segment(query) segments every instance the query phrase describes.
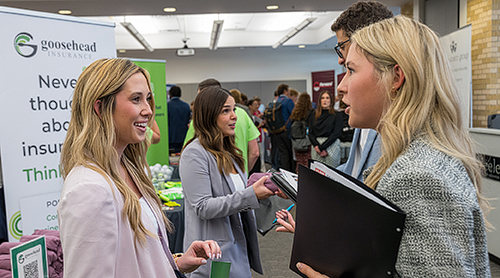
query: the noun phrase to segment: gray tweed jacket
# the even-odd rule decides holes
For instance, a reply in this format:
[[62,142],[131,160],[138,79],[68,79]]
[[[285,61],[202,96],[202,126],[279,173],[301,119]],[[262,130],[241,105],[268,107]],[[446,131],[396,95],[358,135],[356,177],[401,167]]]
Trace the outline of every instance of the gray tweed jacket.
[[[461,161],[434,148],[427,142],[421,139],[413,141],[405,152],[395,160],[380,180],[376,191],[394,203],[407,213],[405,227],[399,251],[396,267],[397,272],[403,277],[491,277],[490,271],[487,247],[485,227],[482,213],[479,206],[474,187]],[[363,174],[368,175],[372,169],[370,168]]]

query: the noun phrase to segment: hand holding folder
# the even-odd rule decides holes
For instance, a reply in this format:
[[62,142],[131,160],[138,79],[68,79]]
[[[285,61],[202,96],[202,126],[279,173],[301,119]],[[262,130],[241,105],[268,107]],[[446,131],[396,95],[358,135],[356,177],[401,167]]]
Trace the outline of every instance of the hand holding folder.
[[301,262],[307,264],[317,271],[333,277],[391,277],[395,272],[395,265],[404,226],[406,214],[399,208],[359,181],[335,169],[330,169],[330,174],[335,173],[336,180],[299,165],[299,171],[295,234],[290,265],[290,269],[305,277],[296,267],[296,263]]
[[281,169],[280,168],[280,172],[275,171],[277,170],[271,169],[272,176],[271,176],[270,180],[291,200],[295,203],[297,202],[297,180],[296,182],[297,175],[291,172]]

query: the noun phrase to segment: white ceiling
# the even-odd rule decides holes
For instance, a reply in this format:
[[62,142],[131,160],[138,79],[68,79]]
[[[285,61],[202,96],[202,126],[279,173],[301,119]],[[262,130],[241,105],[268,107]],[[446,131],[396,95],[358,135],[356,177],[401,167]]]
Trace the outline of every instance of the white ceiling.
[[[351,0],[236,0],[213,0],[209,1],[197,0],[139,0],[42,0],[28,1],[20,0],[10,1],[0,0],[0,5],[4,6],[56,13],[62,9],[68,9],[72,11],[72,15],[92,19],[116,23],[116,29],[115,33],[117,49],[136,50],[145,49],[126,30],[120,23],[125,21],[133,24],[151,46],[156,49],[176,49],[184,46],[182,39],[189,38],[187,43],[190,48],[209,48],[210,36],[214,20],[224,20],[223,29],[218,45],[219,48],[249,47],[269,47],[276,43],[295,27],[307,18],[317,18],[310,25],[283,45],[287,46],[306,45],[306,47],[314,46],[326,41],[334,36],[329,27],[338,15],[355,1]],[[394,11],[399,12],[399,7],[413,0],[380,0]],[[266,11],[266,5],[277,4],[280,8],[275,11]],[[178,10],[174,13],[165,13],[162,9],[166,7],[174,7]]]
[[143,49],[139,42],[133,38],[119,22],[131,22],[153,48],[158,49],[180,48],[184,46],[182,38],[189,38],[187,45],[192,48],[208,48],[214,20],[224,20],[221,36],[217,47],[251,47],[272,46],[295,27],[308,18],[317,18],[307,28],[288,41],[284,45],[316,45],[330,38],[334,35],[328,28],[341,12],[274,12],[272,13],[253,13],[219,14],[169,15],[139,16],[85,17],[91,19],[116,23],[115,33],[117,49]]

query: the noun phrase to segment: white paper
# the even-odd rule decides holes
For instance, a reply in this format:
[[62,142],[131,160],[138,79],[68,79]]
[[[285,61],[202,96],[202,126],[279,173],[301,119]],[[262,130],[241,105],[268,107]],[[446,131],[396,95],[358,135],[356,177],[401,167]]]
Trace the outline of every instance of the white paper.
[[362,189],[351,181],[332,170],[323,164],[315,161],[315,162],[311,163],[310,169],[323,175],[333,180],[338,182],[343,185],[360,194],[393,211],[397,211],[396,210],[378,198],[378,197],[371,194],[367,191]]

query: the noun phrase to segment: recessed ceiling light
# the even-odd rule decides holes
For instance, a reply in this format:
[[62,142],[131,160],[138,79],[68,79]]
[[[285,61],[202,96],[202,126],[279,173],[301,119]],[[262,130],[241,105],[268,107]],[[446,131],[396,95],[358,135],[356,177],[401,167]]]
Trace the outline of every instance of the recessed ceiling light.
[[307,46],[303,45],[298,45],[298,48],[305,48]]
[[275,10],[279,8],[279,6],[277,5],[268,5],[266,8],[266,9],[271,10]]
[[176,12],[176,8],[174,7],[167,7],[162,10],[165,12]]
[[59,14],[68,15],[72,13],[72,11],[70,10],[59,10],[58,12]]
[[127,51],[124,49],[119,49],[118,52],[120,53],[124,53]]

